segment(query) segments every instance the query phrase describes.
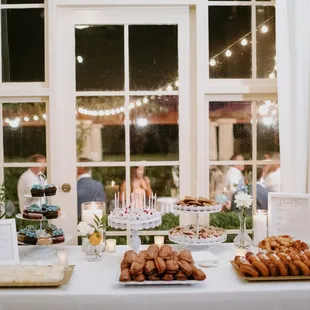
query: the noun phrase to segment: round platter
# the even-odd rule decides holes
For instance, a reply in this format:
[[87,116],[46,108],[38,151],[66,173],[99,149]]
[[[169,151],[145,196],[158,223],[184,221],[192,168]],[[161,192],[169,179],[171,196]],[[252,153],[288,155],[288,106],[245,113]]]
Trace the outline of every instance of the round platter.
[[27,193],[29,194],[24,194],[23,197],[28,198],[34,199],[38,199],[47,197],[47,198],[55,196],[57,194],[46,196],[44,193],[44,196],[39,197],[35,197],[30,194],[32,193]]
[[42,245],[36,244],[36,245],[21,243],[23,242],[18,241],[18,245],[27,246],[37,247],[41,248],[55,246],[65,243],[71,240],[72,240],[72,235],[68,234],[69,235],[65,234],[65,240],[63,242],[47,245]]
[[212,205],[208,206],[204,206],[188,205],[189,206],[177,205],[176,203],[175,208],[178,211],[186,212],[201,213],[216,213],[221,211],[222,209],[222,204],[220,204],[213,206]]
[[217,244],[225,242],[227,238],[227,234],[226,232],[221,235],[222,236],[217,237],[203,238],[190,238],[187,236],[183,235],[179,235],[177,236],[169,234],[169,240],[175,243],[179,244],[188,245],[203,246]]
[[149,219],[143,220],[137,220],[133,221],[116,219],[109,216],[108,217],[108,225],[113,228],[118,229],[119,229],[140,230],[152,228],[154,228],[160,225],[161,225],[162,221],[161,216],[157,216]]
[[23,217],[21,213],[17,214],[15,217],[22,220],[36,222],[40,222],[45,220],[49,221],[52,220],[56,220],[61,218],[65,218],[66,214],[62,212],[61,212],[60,216],[56,217],[58,218],[51,219],[47,219],[44,217],[41,219],[28,219]]

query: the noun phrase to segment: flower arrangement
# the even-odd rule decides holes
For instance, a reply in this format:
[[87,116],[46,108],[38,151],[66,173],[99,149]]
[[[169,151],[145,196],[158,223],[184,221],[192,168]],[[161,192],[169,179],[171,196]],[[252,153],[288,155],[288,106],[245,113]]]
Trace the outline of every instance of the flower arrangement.
[[80,222],[77,227],[79,234],[82,238],[87,238],[89,245],[86,251],[86,255],[93,255],[96,259],[100,257],[101,255],[101,250],[100,245],[103,239],[103,236],[102,231],[105,227],[105,221],[104,217],[100,219],[97,215],[94,215],[93,224],[85,222]]
[[0,187],[0,220],[5,217],[6,213],[5,210],[5,189],[3,183]]

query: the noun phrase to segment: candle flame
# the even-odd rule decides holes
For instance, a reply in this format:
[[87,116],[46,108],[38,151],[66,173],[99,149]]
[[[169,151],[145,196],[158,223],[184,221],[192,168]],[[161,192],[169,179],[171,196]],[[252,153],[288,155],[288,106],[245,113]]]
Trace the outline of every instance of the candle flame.
[[112,186],[116,185],[115,184],[115,181],[112,180],[111,185]]

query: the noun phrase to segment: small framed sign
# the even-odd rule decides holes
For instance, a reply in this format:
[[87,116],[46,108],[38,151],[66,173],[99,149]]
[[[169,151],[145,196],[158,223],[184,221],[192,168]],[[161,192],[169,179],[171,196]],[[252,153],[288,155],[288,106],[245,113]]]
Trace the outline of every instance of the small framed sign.
[[4,220],[0,220],[0,265],[5,265],[18,264],[19,262],[19,256],[17,238],[15,219],[6,219]]
[[295,239],[299,239],[304,241],[310,244],[310,227],[309,223],[310,217],[310,194],[302,194],[276,193],[268,193],[268,236],[277,235],[289,235]]

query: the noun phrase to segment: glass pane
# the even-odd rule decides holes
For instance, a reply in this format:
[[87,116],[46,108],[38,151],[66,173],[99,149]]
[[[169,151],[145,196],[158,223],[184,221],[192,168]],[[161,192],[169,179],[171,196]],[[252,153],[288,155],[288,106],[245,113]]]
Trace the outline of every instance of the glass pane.
[[[228,229],[239,229],[239,223],[238,212],[234,203],[234,198],[236,194],[236,188],[235,184],[242,180],[243,180],[245,184],[248,184],[249,174],[252,173],[252,166],[237,165],[232,166],[211,166],[209,179],[210,183],[210,198],[216,199],[219,202],[224,204],[222,212],[210,215],[210,224],[218,227],[222,227]],[[247,212],[248,221],[247,219],[247,227],[250,228],[252,227],[252,211],[250,208]]]
[[130,76],[130,90],[156,90],[160,88],[168,88],[170,83],[172,86],[178,79],[178,30],[176,25],[136,25],[134,26],[129,26],[129,54]]
[[266,155],[270,157],[273,154],[280,152],[279,137],[279,127],[278,110],[278,106],[277,102],[273,102],[269,100],[264,101],[266,102],[258,102],[257,105],[257,158],[261,160],[266,159]]
[[46,155],[46,118],[45,103],[3,103],[3,145],[5,162],[23,162],[28,161],[29,156],[36,154]]
[[251,78],[252,65],[251,60],[252,47],[251,40],[251,6],[209,6],[209,57],[210,78]]
[[251,121],[252,117],[251,108],[251,102],[210,102],[209,108],[210,126],[209,136],[210,154],[210,160],[229,160],[234,156],[238,156],[242,159],[247,160],[252,158],[252,134]]
[[[107,214],[114,208],[114,194],[119,191],[122,183],[125,179],[125,167],[77,167],[78,181],[77,185],[78,201],[78,207],[84,202],[91,201],[100,201],[104,200],[106,202]],[[92,179],[88,178],[85,174],[89,174]],[[101,190],[103,185],[103,191]]]
[[20,4],[35,3],[44,3],[44,0],[2,0],[1,3],[4,4]]
[[77,25],[75,28],[76,50],[76,91],[97,91],[120,90],[124,90],[124,26],[118,26],[84,25]]
[[268,203],[267,204],[268,198],[268,192],[281,192],[281,183],[280,162],[280,158],[279,154],[273,154],[270,159],[278,161],[278,164],[270,164],[267,160],[265,165],[261,165],[257,167],[257,181],[258,179],[257,186],[257,209],[267,209]]
[[130,116],[131,120],[130,133],[130,145],[131,161],[150,160],[154,161],[161,160],[178,160],[179,156],[179,143],[178,112],[178,96],[152,96],[150,97],[130,97]]
[[2,19],[1,23],[2,31],[2,66],[3,82],[37,82],[45,80],[44,59],[44,9],[3,9],[1,15]]
[[76,138],[77,148],[77,157],[85,157],[94,161],[125,161],[125,153],[124,104],[124,97],[77,97],[77,134]]
[[258,6],[256,10],[257,18],[257,78],[267,78],[274,79],[277,75],[276,60],[275,55],[276,57],[275,27],[275,8],[272,6]]

